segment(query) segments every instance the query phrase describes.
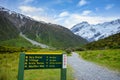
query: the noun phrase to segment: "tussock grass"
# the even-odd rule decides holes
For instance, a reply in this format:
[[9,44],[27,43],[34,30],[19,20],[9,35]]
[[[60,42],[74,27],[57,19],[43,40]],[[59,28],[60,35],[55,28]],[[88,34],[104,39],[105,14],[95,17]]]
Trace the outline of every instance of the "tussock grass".
[[120,71],[120,49],[112,49],[114,50],[110,49],[112,50],[100,50],[86,51],[79,52],[80,56],[85,59],[89,61],[90,61],[94,62],[103,66],[105,66],[111,69],[118,71]]
[[33,45],[22,37],[21,36],[17,36],[19,37],[13,39],[1,41],[0,45],[2,46],[15,47],[35,47]]
[[51,53],[49,54],[56,53],[63,53],[63,50],[56,50],[44,49],[39,49],[35,48],[37,49],[32,49],[27,51],[27,53],[41,53],[46,54],[44,53],[48,54]]

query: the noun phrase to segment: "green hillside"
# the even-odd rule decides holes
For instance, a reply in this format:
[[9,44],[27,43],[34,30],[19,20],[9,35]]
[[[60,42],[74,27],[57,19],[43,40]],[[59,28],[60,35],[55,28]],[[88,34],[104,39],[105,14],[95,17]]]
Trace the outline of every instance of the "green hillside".
[[18,37],[13,39],[2,41],[0,43],[1,46],[16,47],[32,47],[33,45],[23,38],[24,37],[18,36]]
[[36,22],[32,22],[28,24],[26,24],[26,26],[21,27],[21,31],[23,31],[23,35],[24,34],[28,37],[41,43],[43,43],[53,47],[60,48],[76,47],[80,46],[86,43],[87,42],[86,40],[75,35],[69,30],[61,26],[57,25],[41,23]]
[[35,46],[30,43],[22,37],[20,36],[17,37],[13,39],[2,41],[0,41],[0,52],[18,52],[27,50],[33,48],[35,48]]
[[90,44],[85,45],[85,48],[92,50],[97,49],[120,49],[120,33],[113,35],[108,37],[104,39],[99,40],[94,42],[88,43]]

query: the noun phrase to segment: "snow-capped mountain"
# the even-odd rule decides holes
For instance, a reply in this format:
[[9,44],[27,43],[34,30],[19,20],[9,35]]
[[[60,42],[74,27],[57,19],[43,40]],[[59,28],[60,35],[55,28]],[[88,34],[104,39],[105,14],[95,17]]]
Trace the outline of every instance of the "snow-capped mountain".
[[21,19],[25,18],[33,20],[33,19],[29,17],[22,14],[18,13],[15,12],[5,8],[0,6],[0,11],[8,13],[10,13],[8,14],[13,16],[13,14],[16,18],[17,17]]
[[30,21],[34,21],[39,22],[44,24],[46,22],[41,21],[37,21],[30,17],[22,14],[20,13],[18,13],[14,11],[12,11],[8,9],[1,6],[0,7],[0,15],[4,14],[4,16],[6,16],[13,24],[14,22],[15,27],[16,25],[18,29],[19,28],[25,24],[26,22]]
[[91,25],[87,22],[83,22],[76,25],[71,28],[71,31],[75,34],[80,36],[86,39],[90,42],[100,40],[98,39],[102,39],[111,35],[118,33],[120,33],[120,19],[118,19],[110,22],[106,22],[94,25]]

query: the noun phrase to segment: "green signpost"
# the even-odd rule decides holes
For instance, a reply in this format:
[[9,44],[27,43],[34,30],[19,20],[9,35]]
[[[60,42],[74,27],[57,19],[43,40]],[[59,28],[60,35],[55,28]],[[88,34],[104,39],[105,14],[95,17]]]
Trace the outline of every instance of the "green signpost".
[[21,53],[20,56],[19,65],[18,76],[18,80],[24,80],[24,70],[37,69],[61,69],[61,80],[66,80],[66,73],[67,69],[66,71],[67,65],[67,55],[65,54],[29,54]]

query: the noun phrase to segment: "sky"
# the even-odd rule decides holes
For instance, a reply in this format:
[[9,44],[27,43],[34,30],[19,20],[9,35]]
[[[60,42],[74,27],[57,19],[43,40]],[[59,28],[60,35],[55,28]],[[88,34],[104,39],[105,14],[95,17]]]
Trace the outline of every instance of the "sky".
[[86,21],[91,24],[96,24],[105,22],[117,19],[120,19],[120,0],[0,0],[0,6],[1,6],[16,12],[21,13],[34,19],[40,21],[44,21],[48,23],[58,24],[70,29],[71,28],[75,25],[81,22]]

